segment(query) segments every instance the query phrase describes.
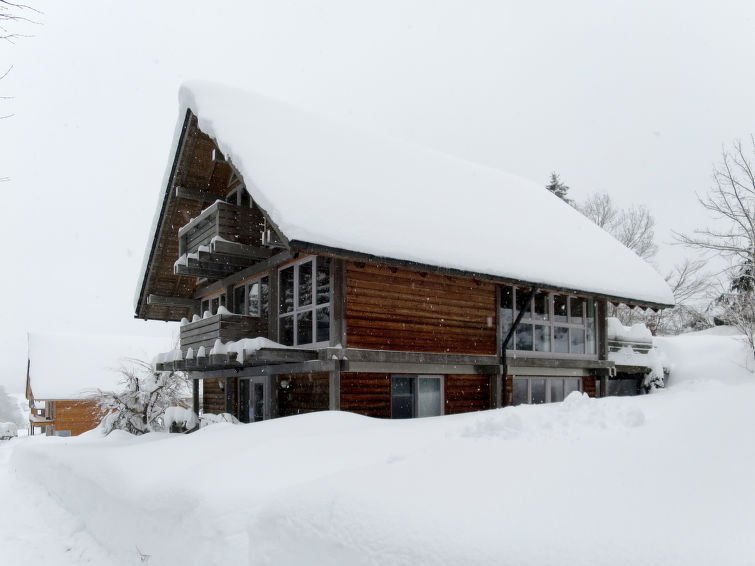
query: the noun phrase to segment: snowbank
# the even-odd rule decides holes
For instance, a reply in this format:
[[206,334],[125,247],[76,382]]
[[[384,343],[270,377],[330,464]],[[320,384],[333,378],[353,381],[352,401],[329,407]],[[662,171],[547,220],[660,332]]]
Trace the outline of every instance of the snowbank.
[[[752,486],[755,452],[751,448],[751,431],[755,429],[755,380],[735,363],[720,365],[746,353],[736,337],[683,337],[662,339],[660,345],[672,364],[676,383],[686,383],[653,396],[599,399],[573,393],[561,404],[516,407],[480,413],[405,421],[376,420],[346,413],[326,412],[246,425],[217,424],[190,435],[98,436],[18,442],[12,463],[19,473],[44,486],[120,564],[133,564],[135,546],[153,557],[152,564],[292,564],[491,565],[664,565],[750,564],[755,552],[755,491]],[[732,379],[703,380],[717,366]]]

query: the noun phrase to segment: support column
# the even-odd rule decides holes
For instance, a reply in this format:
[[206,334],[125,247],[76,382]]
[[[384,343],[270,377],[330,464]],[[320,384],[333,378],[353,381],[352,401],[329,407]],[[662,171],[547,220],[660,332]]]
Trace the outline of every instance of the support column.
[[192,408],[194,413],[198,418],[199,412],[200,407],[199,402],[199,379],[192,379]]
[[341,374],[340,365],[341,361],[333,361],[333,367],[329,372],[329,410],[340,410],[340,372]]

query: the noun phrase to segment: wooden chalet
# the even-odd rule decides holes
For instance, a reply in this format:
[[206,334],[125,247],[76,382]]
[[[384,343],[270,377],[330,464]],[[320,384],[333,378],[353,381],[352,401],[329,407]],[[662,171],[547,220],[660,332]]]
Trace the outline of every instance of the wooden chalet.
[[380,418],[403,418],[475,411],[513,404],[559,401],[575,389],[593,396],[609,394],[615,379],[639,380],[647,367],[619,366],[609,360],[605,320],[608,302],[659,310],[673,302],[669,288],[650,266],[542,187],[504,173],[339,126],[265,98],[217,85],[195,83],[182,87],[180,116],[135,301],[136,318],[180,322],[180,349],[160,355],[157,368],[185,370],[193,380],[195,411],[232,413],[245,422],[320,410],[344,410]]
[[44,434],[48,436],[75,436],[99,426],[102,415],[93,396],[98,390],[109,391],[118,390],[121,376],[119,370],[129,359],[150,360],[170,343],[168,339],[100,334],[96,335],[76,334],[30,333],[28,337],[28,354],[26,384],[26,398],[30,407],[29,426],[29,435]]

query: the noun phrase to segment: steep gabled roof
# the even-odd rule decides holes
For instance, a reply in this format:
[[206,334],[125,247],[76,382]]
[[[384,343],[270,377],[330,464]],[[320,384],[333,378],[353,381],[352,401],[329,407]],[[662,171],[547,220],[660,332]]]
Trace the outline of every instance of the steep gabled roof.
[[39,400],[66,399],[84,399],[99,389],[104,390],[117,389],[121,378],[120,369],[134,359],[150,362],[157,354],[171,349],[171,341],[165,338],[103,334],[53,333],[29,333],[28,338],[28,383],[35,399]]
[[[239,171],[252,197],[293,245],[337,250],[537,284],[542,286],[586,292],[646,305],[671,305],[674,299],[666,282],[651,266],[560,199],[530,181],[448,155],[337,124],[265,97],[217,84],[194,82],[180,88],[180,121],[191,114],[197,117],[199,131],[214,140],[229,162]],[[137,303],[143,293],[144,279],[151,256],[148,250]],[[156,239],[161,222],[159,208],[152,234]],[[166,191],[170,191],[170,175],[166,173]],[[178,148],[178,133],[173,147]]]

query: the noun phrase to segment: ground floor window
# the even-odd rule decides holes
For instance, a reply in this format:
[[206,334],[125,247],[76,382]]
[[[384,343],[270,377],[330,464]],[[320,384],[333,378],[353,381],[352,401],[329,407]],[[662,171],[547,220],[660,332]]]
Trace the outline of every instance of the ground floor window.
[[523,377],[515,376],[513,379],[513,404],[538,404],[563,401],[572,391],[582,391],[581,377]]
[[391,379],[391,418],[398,419],[420,417],[438,416],[442,414],[442,405],[443,391],[442,376],[393,375]]

